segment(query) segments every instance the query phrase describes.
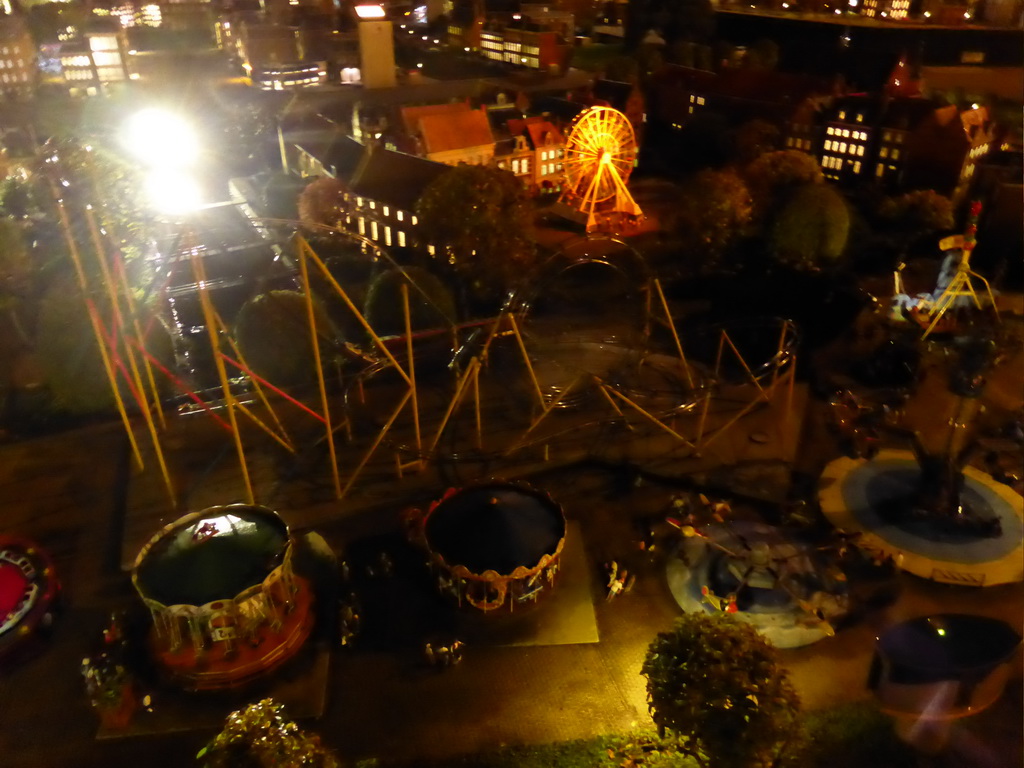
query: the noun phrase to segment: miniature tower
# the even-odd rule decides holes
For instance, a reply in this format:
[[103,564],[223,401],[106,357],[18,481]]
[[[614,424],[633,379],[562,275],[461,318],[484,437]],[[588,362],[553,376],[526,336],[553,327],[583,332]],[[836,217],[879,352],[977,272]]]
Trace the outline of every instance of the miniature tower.
[[354,8],[358,21],[361,73],[363,85],[367,88],[389,88],[396,86],[395,61],[392,24],[381,5],[359,5]]

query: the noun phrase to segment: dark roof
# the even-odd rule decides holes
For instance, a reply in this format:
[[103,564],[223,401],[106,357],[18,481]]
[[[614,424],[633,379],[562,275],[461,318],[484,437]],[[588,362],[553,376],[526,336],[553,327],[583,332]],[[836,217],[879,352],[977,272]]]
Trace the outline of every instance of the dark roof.
[[340,126],[318,114],[305,116],[301,120],[293,121],[288,128],[284,129],[286,140],[300,148],[308,154],[323,161],[332,145],[343,135]]
[[887,102],[882,119],[882,125],[892,128],[911,131],[918,127],[922,122],[932,116],[941,105],[930,99],[910,97],[906,98],[893,98]]
[[407,211],[412,211],[421,196],[430,183],[450,169],[450,166],[403,153],[373,146],[365,152],[359,166],[349,182],[353,193]]
[[344,135],[339,135],[331,142],[322,160],[323,165],[332,169],[335,177],[347,183],[355,173],[365,152],[365,146],[350,136]]
[[587,108],[587,105],[562,98],[552,97],[542,97],[532,101],[530,111],[534,113],[549,114],[557,120],[570,121]]
[[607,102],[612,107],[622,112],[633,91],[634,87],[631,83],[604,79],[596,79],[593,84],[592,91],[593,98]]

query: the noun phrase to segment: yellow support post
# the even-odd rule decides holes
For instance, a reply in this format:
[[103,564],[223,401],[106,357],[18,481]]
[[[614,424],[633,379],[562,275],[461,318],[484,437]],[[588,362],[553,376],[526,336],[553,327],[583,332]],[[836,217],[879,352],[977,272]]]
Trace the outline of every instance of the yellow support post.
[[763,388],[754,375],[741,354],[733,343],[725,330],[723,328],[722,333],[723,338],[728,344],[750,378],[759,391],[763,399],[767,402],[768,398]]
[[240,466],[248,504],[255,504],[255,500],[244,447],[240,433],[234,406],[234,396],[231,391],[219,343],[219,325],[208,294],[204,267],[194,249],[189,249],[191,264],[198,288],[198,292],[215,364],[225,401],[232,434]]
[[579,378],[572,380],[561,393],[543,408],[541,413],[533,419],[525,432],[505,451],[504,456],[508,456],[522,445],[531,432],[539,425],[574,387]]
[[411,390],[407,390],[402,399],[392,413],[384,426],[378,433],[373,443],[354,470],[342,491],[339,499],[345,496],[388,432],[404,407],[411,397]]
[[326,387],[323,375],[318,336],[312,299],[312,293],[309,278],[306,251],[304,240],[300,242],[299,255],[300,269],[307,312],[307,321],[309,325],[322,409],[326,430],[332,475],[336,498],[341,499],[343,494],[337,464],[337,458]]
[[409,376],[394,357],[390,351],[346,293],[315,252],[301,235],[297,237],[300,253],[308,254],[313,260],[325,278],[331,285],[371,338],[375,345],[386,357],[406,383],[410,384]]
[[658,295],[661,304],[678,353],[683,365],[687,380],[691,390],[695,388],[692,377],[682,344],[676,328],[659,280],[655,277],[654,282]]
[[118,386],[116,374],[110,359],[107,346],[108,342],[102,330],[102,324],[97,312],[89,296],[89,284],[82,266],[80,254],[71,232],[70,223],[62,201],[54,188],[53,195],[56,202],[63,235],[73,262],[77,278],[84,298],[92,329],[99,348],[102,363],[120,416],[131,446],[138,468],[143,470],[144,464],[140,450]]
[[[290,453],[296,453],[289,436],[257,379],[249,377],[263,406],[270,414],[280,432],[280,436],[265,425],[245,408],[245,412],[259,425],[287,449]],[[233,338],[229,333],[226,337],[234,355],[239,362],[247,368],[249,368],[248,364]],[[218,313],[218,321],[224,326],[223,322]]]
[[526,366],[537,397],[539,406],[543,409],[545,406],[545,399],[531,362],[530,358],[516,320],[514,315],[509,313],[508,317],[519,348]]
[[461,400],[470,377],[477,370],[480,365],[479,358],[473,357],[457,384],[455,393],[451,399],[431,444],[428,450],[428,454],[432,455],[451,416]]
[[411,317],[407,283],[403,281],[401,287],[407,344],[408,371],[409,375],[408,379],[411,392],[411,405],[413,414],[415,443],[417,454],[421,454],[422,447],[418,403],[418,397],[415,372],[414,351],[411,324]]
[[[123,265],[116,269],[122,292],[125,296],[130,316],[131,316],[136,339],[140,349],[145,350],[144,335],[139,322],[132,290],[127,281],[127,275]],[[160,400],[160,395],[156,382],[152,364],[147,356],[143,353],[142,358],[148,382],[153,394],[153,400],[156,406],[156,411],[162,428],[166,429],[166,420]]]
[[473,379],[473,392],[475,404],[475,416],[477,439],[477,449],[482,451],[482,412],[480,396],[480,388],[479,384],[480,366],[477,366]]
[[600,386],[604,388],[627,404],[644,417],[656,426],[665,431],[689,447],[694,448],[694,444],[689,441],[678,432],[667,425],[626,396],[601,382]]

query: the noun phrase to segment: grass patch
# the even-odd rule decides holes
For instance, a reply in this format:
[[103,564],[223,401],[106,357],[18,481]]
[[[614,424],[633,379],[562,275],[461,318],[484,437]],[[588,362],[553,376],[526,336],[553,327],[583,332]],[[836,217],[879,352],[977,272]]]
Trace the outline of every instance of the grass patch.
[[[669,742],[659,740],[654,729],[550,744],[509,746],[470,755],[396,763],[367,760],[356,763],[355,768],[696,768],[693,761],[677,753]],[[796,751],[784,761],[787,768],[899,768],[915,764],[914,751],[896,737],[890,721],[872,702],[859,702],[821,711],[806,713],[803,717],[805,735]]]

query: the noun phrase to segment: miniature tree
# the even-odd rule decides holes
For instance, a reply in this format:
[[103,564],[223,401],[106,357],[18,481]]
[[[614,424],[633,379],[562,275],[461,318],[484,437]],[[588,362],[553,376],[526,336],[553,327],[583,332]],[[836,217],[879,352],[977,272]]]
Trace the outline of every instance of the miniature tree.
[[407,267],[402,270],[395,269],[382,273],[371,284],[367,294],[364,313],[375,332],[381,335],[401,335],[405,333],[405,322],[401,288],[403,282],[408,285],[411,330],[450,328],[456,317],[455,302],[451,292],[438,277],[420,267]]
[[32,283],[33,267],[21,227],[12,218],[0,219],[0,307],[8,316],[11,326],[23,344],[29,344],[29,338],[18,311],[26,298]]
[[300,193],[298,201],[298,210],[300,221],[308,227],[325,226],[336,226],[347,207],[347,191],[344,184],[335,178],[321,178],[312,182]]
[[442,174],[428,186],[416,206],[421,238],[436,247],[468,282],[477,296],[494,299],[521,280],[534,266],[537,253],[532,238],[532,210],[521,182],[510,172],[487,166],[460,164]]
[[913,245],[924,236],[944,230],[952,229],[954,225],[952,203],[950,199],[932,190],[917,190],[892,198],[886,198],[880,206],[878,214],[892,237],[894,246],[898,251],[900,259],[904,259]]
[[730,616],[689,613],[680,617],[671,631],[660,633],[650,645],[641,672],[646,678],[650,712],[662,738],[670,736],[681,753],[691,758],[700,768],[751,768],[774,765],[799,732],[796,722],[799,700],[777,658],[775,648],[751,626]]
[[204,768],[325,768],[337,768],[341,764],[336,757],[322,746],[318,736],[305,733],[295,722],[287,720],[282,706],[267,698],[229,715],[223,730],[197,754]]
[[719,262],[751,221],[751,202],[750,195],[742,179],[735,173],[729,170],[719,171],[710,169],[699,172],[683,190],[677,201],[670,226],[679,237],[688,255],[700,260],[702,267],[711,266]]
[[[276,290],[261,294],[249,300],[240,310],[235,325],[236,340],[246,363],[255,373],[278,386],[301,385],[316,381],[315,366],[305,297],[297,291]],[[339,339],[339,334],[319,303],[314,301],[314,313],[320,345],[321,362],[324,367],[334,358]]]
[[844,252],[850,228],[850,216],[845,199],[830,186],[807,184],[797,191],[775,219],[771,235],[774,255],[782,263],[799,268],[818,268],[834,264]]
[[820,167],[813,156],[797,150],[779,150],[761,154],[743,169],[743,176],[750,190],[754,206],[754,217],[759,220],[771,218],[773,214],[785,206],[794,193],[803,186],[810,184],[822,184],[824,180]]

